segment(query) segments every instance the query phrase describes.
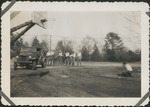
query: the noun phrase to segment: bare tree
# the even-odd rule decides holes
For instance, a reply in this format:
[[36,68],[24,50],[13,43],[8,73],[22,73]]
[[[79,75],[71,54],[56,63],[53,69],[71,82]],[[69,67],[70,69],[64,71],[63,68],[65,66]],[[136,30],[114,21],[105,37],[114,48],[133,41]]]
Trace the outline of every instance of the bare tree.
[[93,46],[95,45],[96,41],[94,38],[87,36],[81,41],[82,45],[83,46],[87,48],[85,49],[87,49],[89,54],[91,54],[93,51]]

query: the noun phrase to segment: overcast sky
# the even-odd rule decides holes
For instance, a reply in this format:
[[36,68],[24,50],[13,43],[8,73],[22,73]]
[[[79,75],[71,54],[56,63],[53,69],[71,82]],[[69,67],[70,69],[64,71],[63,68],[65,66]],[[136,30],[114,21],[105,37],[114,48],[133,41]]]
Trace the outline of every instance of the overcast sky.
[[[104,39],[109,32],[114,32],[118,34],[122,39],[126,47],[133,50],[140,48],[141,44],[140,45],[141,37],[141,21],[140,12],[60,12],[56,11],[58,12],[47,12],[47,17],[48,21],[47,24],[47,29],[42,28],[37,25],[32,28],[22,36],[23,40],[26,41],[31,42],[36,35],[40,41],[45,39],[48,43],[49,37],[49,35],[52,35],[52,48],[54,49],[58,40],[68,39],[73,41],[75,48],[77,48],[80,43],[80,42],[85,36],[89,36],[95,38],[99,44],[99,46],[103,46],[104,44]],[[20,13],[16,15],[12,20],[11,18],[11,27],[15,26],[31,19],[31,16],[32,12],[20,12]]]

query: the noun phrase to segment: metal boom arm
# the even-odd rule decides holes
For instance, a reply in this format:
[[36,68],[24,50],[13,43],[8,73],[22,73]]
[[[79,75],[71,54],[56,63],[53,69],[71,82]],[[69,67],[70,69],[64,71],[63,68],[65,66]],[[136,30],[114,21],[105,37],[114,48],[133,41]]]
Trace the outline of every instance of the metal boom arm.
[[23,35],[25,34],[23,33],[25,33],[36,24],[44,28],[42,25],[44,24],[42,23],[44,23],[48,20],[44,19],[39,20],[41,21],[41,25],[37,23],[35,23],[31,20],[22,24],[19,25],[15,27],[11,28],[10,32],[11,34],[15,31],[17,31],[17,30],[22,28],[26,26],[28,26],[26,28],[14,37],[12,35],[11,40],[11,44],[12,44],[16,41]]
[[31,19],[30,21],[24,23],[15,27],[11,28],[11,32],[13,32],[21,28],[31,24],[33,23]]
[[12,44],[16,41],[23,35],[25,34],[23,33],[25,33],[36,24],[34,23],[32,23],[27,27],[15,37],[12,37],[11,40],[11,44]]

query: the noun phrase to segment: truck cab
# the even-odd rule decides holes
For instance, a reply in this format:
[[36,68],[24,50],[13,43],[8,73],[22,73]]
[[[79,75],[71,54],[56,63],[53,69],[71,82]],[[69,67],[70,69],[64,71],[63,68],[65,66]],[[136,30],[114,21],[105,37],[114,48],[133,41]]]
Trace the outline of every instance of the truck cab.
[[19,56],[16,56],[17,61],[14,62],[14,69],[17,69],[18,66],[24,67],[24,66],[28,69],[34,69],[34,70],[36,69],[36,65],[42,65],[40,66],[45,67],[46,63],[46,52],[44,52],[41,48],[33,47],[27,47],[25,48],[21,48],[21,50]]

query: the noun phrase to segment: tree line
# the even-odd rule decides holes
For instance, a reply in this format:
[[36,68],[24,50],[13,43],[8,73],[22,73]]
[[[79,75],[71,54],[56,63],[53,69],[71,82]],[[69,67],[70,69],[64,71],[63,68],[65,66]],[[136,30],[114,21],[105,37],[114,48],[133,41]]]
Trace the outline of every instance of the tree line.
[[141,61],[141,50],[139,49],[134,50],[136,51],[131,50],[124,46],[123,40],[119,37],[117,33],[111,32],[107,34],[105,38],[105,43],[101,50],[99,50],[98,45],[98,44],[95,39],[91,37],[87,37],[82,40],[82,46],[81,50],[82,54],[82,60],[85,61],[119,61],[117,62],[124,61],[132,62],[137,61]]
[[[117,62],[124,61],[129,61],[127,62],[136,61],[141,61],[141,51],[140,49],[134,50],[136,51],[131,50],[124,46],[123,40],[119,36],[117,33],[111,32],[107,34],[105,38],[105,43],[103,47],[101,47],[102,49],[99,48],[98,43],[94,38],[88,36],[84,38],[81,42],[81,45],[79,50],[82,54],[82,61],[119,61]],[[57,53],[62,52],[63,54],[66,52],[70,52],[68,53],[72,54],[74,50],[73,48],[73,44],[72,41],[68,40],[61,40],[59,41],[58,41],[54,51]],[[40,47],[46,51],[47,52],[49,51],[48,46],[49,45],[45,42],[47,41],[42,40],[42,42],[38,42],[40,41],[35,37],[32,42],[31,45],[32,46]],[[15,43],[15,48],[13,47],[11,48],[17,52],[16,54],[19,54],[20,48],[23,47],[29,47],[29,46],[28,42],[23,43],[23,42],[22,38]],[[13,58],[13,56],[16,56],[11,54]]]

